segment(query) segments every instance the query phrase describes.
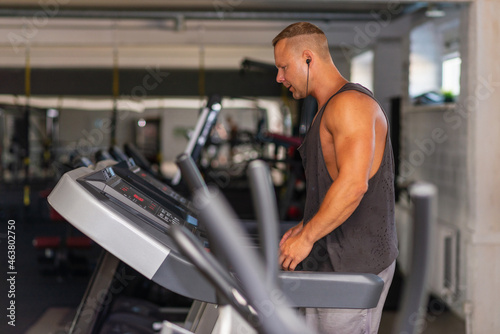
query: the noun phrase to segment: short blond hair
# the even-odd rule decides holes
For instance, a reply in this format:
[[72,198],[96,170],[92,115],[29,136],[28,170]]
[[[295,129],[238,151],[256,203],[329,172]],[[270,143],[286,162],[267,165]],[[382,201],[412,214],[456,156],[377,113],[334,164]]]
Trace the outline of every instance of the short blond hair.
[[273,48],[279,42],[286,39],[292,41],[290,45],[287,45],[295,52],[301,52],[305,49],[313,50],[323,59],[331,59],[328,43],[325,33],[315,25],[308,22],[298,22],[290,25],[281,31],[272,41]]
[[322,35],[326,37],[323,31],[315,25],[308,22],[298,22],[290,25],[281,31],[272,41],[273,48],[277,43],[283,39],[290,38],[303,35],[308,35],[317,34]]

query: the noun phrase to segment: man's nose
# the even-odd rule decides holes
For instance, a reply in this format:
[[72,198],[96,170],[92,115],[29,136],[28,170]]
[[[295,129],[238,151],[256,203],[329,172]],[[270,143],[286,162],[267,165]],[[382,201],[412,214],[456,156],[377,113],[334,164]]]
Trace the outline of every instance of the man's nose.
[[279,69],[276,77],[276,81],[279,83],[283,83],[284,79],[284,76],[280,70]]

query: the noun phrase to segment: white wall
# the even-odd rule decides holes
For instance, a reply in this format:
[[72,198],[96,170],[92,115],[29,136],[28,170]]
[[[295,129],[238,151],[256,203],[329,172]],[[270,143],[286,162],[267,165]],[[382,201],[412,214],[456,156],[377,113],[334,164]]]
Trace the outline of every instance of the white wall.
[[67,153],[74,151],[83,156],[89,156],[93,154],[100,148],[107,148],[110,144],[110,139],[111,111],[62,110],[59,110],[59,135],[60,139],[59,146],[59,151]]
[[[461,106],[457,104],[422,106],[410,106],[411,99],[405,98],[403,103],[400,178],[399,183],[406,184],[421,180],[433,183],[438,187],[436,224],[433,228],[431,244],[432,254],[431,270],[428,284],[429,291],[440,297],[455,311],[464,317],[463,307],[467,300],[468,289],[466,280],[467,264],[467,243],[469,239],[469,212],[470,208],[469,165],[470,152],[468,148],[469,132],[467,119],[460,116]],[[410,64],[408,76],[408,90],[402,93],[408,97],[432,90],[440,91],[441,82],[441,63],[447,38],[460,35],[459,14],[455,11],[449,11],[444,18],[432,19],[418,16],[413,24],[417,32],[408,33],[408,57]],[[401,221],[401,232],[410,232],[409,212],[405,211],[406,204],[403,200],[398,210]],[[402,244],[402,256],[403,268],[408,268],[409,254],[406,244]],[[464,29],[467,23],[462,22]],[[449,270],[445,278],[445,270]],[[451,247],[445,251],[446,246]]]
[[471,306],[471,333],[500,333],[500,320],[497,313],[500,308],[500,240],[500,179],[497,174],[500,169],[500,157],[498,153],[500,114],[500,95],[498,91],[500,87],[500,67],[498,63],[500,47],[497,41],[500,34],[500,20],[498,16],[500,9],[500,2],[488,0],[477,0],[471,6],[466,18],[467,34],[463,34],[467,41],[463,62],[468,64],[462,80],[464,91],[460,100],[465,110],[464,117],[468,118],[468,129],[469,135],[467,143],[470,153],[468,160],[470,220],[468,227],[472,237],[467,246],[467,289],[467,296]]
[[353,57],[351,63],[351,74],[350,81],[361,84],[369,90],[373,91],[374,81],[374,54],[372,50],[368,50],[364,52]]
[[373,88],[375,96],[388,114],[390,119],[391,115],[390,104],[391,98],[403,96],[403,86],[402,88],[403,77],[404,55],[402,42],[402,38],[384,38],[377,41],[377,43],[374,47],[374,88]]
[[[416,181],[426,181],[435,184],[438,189],[436,220],[432,235],[432,264],[433,270],[430,275],[429,284],[430,291],[439,296],[460,313],[465,299],[465,280],[464,272],[466,264],[466,255],[465,248],[467,236],[469,188],[468,183],[468,174],[467,126],[466,122],[457,123],[457,105],[451,105],[404,107],[402,133],[403,134],[401,167],[400,172],[401,182],[408,183]],[[444,237],[451,236],[458,242],[448,254],[460,264],[455,268],[455,261],[445,261],[445,244]],[[450,281],[444,281],[444,266],[451,268]]]
[[189,139],[185,136],[180,136],[179,132],[183,130],[193,130],[196,124],[199,112],[199,109],[180,109],[170,109],[162,111],[161,116],[161,141],[162,157],[163,161],[167,161],[174,162],[177,156],[178,155],[183,152],[187,145]]
[[[402,176],[405,181],[418,180],[427,180],[437,185],[439,190],[437,220],[434,232],[435,240],[432,247],[442,247],[441,235],[456,233],[458,243],[453,250],[458,258],[458,267],[454,268],[457,280],[454,291],[437,291],[454,311],[466,319],[467,333],[496,333],[500,331],[498,312],[500,308],[500,263],[498,259],[500,255],[500,179],[497,175],[500,167],[500,157],[498,153],[500,114],[499,110],[500,96],[497,92],[500,86],[500,68],[497,61],[500,50],[497,40],[500,33],[499,19],[496,14],[500,11],[500,3],[496,1],[478,0],[461,10],[458,31],[462,61],[461,94],[456,104],[446,106],[420,107],[405,105],[403,117],[403,157]],[[442,280],[441,253],[435,248],[433,252],[434,269],[429,284],[436,293],[437,281]],[[450,29],[443,36],[449,36]]]

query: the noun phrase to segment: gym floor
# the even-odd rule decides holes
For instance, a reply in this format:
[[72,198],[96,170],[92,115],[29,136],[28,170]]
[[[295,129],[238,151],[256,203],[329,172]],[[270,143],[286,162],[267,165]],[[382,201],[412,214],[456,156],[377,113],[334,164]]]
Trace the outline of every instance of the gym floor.
[[[16,230],[16,266],[17,272],[15,286],[16,318],[15,327],[9,326],[4,319],[0,324],[0,333],[15,334],[19,333],[36,334],[62,334],[67,332],[74,313],[79,304],[102,249],[94,244],[88,249],[80,250],[78,256],[86,259],[87,272],[43,272],[48,266],[39,260],[45,255],[43,251],[34,248],[32,242],[36,236],[59,236],[64,237],[69,232],[79,234],[64,222],[52,221],[48,218],[46,203],[42,199],[33,201],[29,210],[21,206],[22,201],[16,200],[23,194],[17,187],[6,187],[2,185],[0,189],[0,217],[2,221],[15,220]],[[428,313],[417,332],[425,334],[446,333],[465,334],[465,322],[449,311],[444,311],[437,314]],[[391,307],[384,312],[379,333],[384,334],[391,333],[398,312]],[[6,293],[2,293],[2,309],[6,309],[8,300]],[[6,243],[1,243],[2,254],[6,254]],[[0,231],[0,237],[4,237],[6,232]]]

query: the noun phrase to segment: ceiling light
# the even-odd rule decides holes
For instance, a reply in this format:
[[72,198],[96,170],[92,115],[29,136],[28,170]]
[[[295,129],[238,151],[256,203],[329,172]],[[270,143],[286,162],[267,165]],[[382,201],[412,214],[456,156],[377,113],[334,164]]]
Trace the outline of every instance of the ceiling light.
[[425,14],[427,17],[434,18],[444,17],[446,15],[444,10],[441,8],[435,5],[429,5],[429,6]]

